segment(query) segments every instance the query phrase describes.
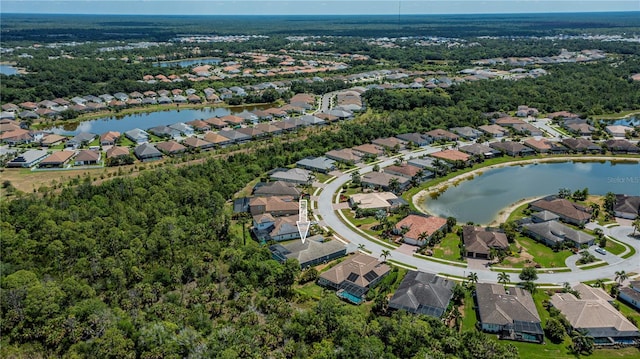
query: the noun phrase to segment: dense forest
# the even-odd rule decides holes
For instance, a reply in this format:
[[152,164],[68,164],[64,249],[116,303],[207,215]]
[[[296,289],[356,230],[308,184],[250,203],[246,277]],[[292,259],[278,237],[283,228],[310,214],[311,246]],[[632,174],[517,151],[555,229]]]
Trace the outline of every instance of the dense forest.
[[268,169],[290,163],[302,156],[353,141],[380,135],[382,129],[393,132],[385,121],[373,121],[375,126],[351,124],[330,136],[313,135],[305,141],[275,144],[253,154],[239,154],[188,167],[155,169],[134,178],[118,178],[99,185],[84,183],[63,188],[61,193],[45,192],[42,198],[30,193],[0,204],[2,223],[2,348],[4,355],[23,353],[118,358],[220,357],[345,358],[444,358],[452,355],[463,358],[477,358],[480,352],[487,358],[517,358],[517,350],[512,346],[484,340],[484,336],[475,331],[459,333],[438,320],[376,310],[370,313],[349,307],[327,292],[320,301],[309,300],[292,291],[292,286],[301,275],[297,262],[289,261],[282,265],[270,259],[269,251],[254,242],[244,244],[224,203],[246,183]]

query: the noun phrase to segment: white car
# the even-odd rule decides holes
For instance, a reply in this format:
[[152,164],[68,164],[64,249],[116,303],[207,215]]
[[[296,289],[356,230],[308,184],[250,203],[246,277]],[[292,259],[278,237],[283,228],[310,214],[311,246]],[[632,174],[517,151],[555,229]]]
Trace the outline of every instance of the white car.
[[607,251],[604,249],[600,247],[597,247],[593,250],[596,252],[600,254],[605,255],[607,254]]

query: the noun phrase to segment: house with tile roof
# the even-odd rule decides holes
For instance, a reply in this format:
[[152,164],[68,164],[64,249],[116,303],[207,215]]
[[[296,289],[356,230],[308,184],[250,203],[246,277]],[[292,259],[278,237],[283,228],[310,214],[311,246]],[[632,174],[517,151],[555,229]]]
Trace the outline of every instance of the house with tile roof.
[[633,307],[637,310],[640,310],[640,280],[634,280],[630,281],[629,285],[625,287],[621,288],[618,297],[619,299],[627,303]]
[[476,283],[476,295],[478,319],[483,332],[496,333],[503,339],[540,343],[544,341],[544,334],[539,316],[533,298],[529,292],[519,287],[514,287],[507,290],[503,285],[487,283]]
[[561,312],[569,322],[574,330],[585,330],[594,341],[597,346],[622,345],[634,345],[640,338],[640,330],[633,324],[619,311],[610,304],[614,300],[601,288],[596,288],[580,283],[571,288],[579,293],[580,299],[571,293],[556,293],[551,297],[550,304]]
[[451,149],[447,149],[439,152],[431,153],[430,156],[436,158],[450,162],[460,161],[467,162],[470,160],[470,156],[467,154],[457,150]]
[[490,124],[492,125],[487,125],[479,126],[478,129],[484,133],[489,135],[495,138],[501,138],[508,135],[508,130],[505,128],[499,125],[495,124]]
[[491,250],[506,251],[509,247],[509,243],[505,234],[501,232],[487,230],[480,227],[467,225],[463,227],[462,236],[465,252],[465,256],[472,258],[491,259]]
[[562,144],[570,150],[571,152],[576,153],[576,152],[583,153],[589,152],[592,153],[602,153],[602,148],[598,145],[587,139],[583,138],[566,138],[562,140]]
[[268,213],[275,217],[281,216],[294,215],[299,213],[299,203],[290,196],[268,196],[263,197],[254,197],[249,200],[249,212],[253,215]]
[[277,196],[290,196],[296,200],[300,198],[301,192],[294,183],[287,182],[283,181],[277,181],[273,182],[260,182],[254,186],[253,191],[253,195],[262,197]]
[[359,253],[334,266],[321,274],[318,280],[319,285],[338,291],[339,296],[355,304],[360,304],[364,299],[365,294],[385,277],[389,273],[391,269],[387,264],[379,262],[377,258],[365,254]]
[[100,136],[100,142],[101,146],[111,146],[116,144],[116,143],[119,139],[121,135],[120,132],[114,131],[107,131],[109,132],[102,133]]
[[212,132],[210,131],[205,133],[203,137],[205,141],[212,143],[217,146],[221,147],[225,147],[228,145],[232,144],[234,142],[230,138],[223,136],[216,132]]
[[634,196],[623,194],[615,194],[614,212],[614,216],[621,218],[631,219],[632,220],[636,218],[640,215],[640,196]]
[[541,211],[545,210],[557,214],[562,221],[577,225],[585,225],[591,218],[591,214],[590,210],[583,206],[582,206],[563,198],[556,198],[552,196],[545,198],[530,203],[529,207],[534,211]]
[[520,143],[511,141],[506,141],[502,142],[492,142],[489,146],[494,149],[513,157],[520,156],[525,157],[523,156],[532,155],[536,152],[531,148],[526,146]]
[[446,219],[440,217],[411,214],[398,222],[395,227],[395,232],[403,236],[403,241],[408,244],[419,246],[424,246],[435,233],[439,231],[443,231],[446,227]]
[[584,245],[591,246],[595,244],[595,237],[588,234],[586,232],[578,231],[560,222],[554,220],[544,221],[545,222],[523,224],[522,229],[524,234],[551,247],[555,247],[560,245],[566,241],[572,242],[575,248],[579,248]]
[[542,153],[561,154],[567,153],[568,149],[558,142],[543,138],[538,139],[534,138],[528,138],[522,143],[526,146],[529,147],[538,153]]
[[479,158],[493,158],[497,156],[501,156],[503,153],[486,145],[481,144],[477,143],[473,143],[471,144],[459,147],[458,149],[462,152],[472,156],[479,156]]
[[182,143],[187,147],[193,149],[198,149],[202,151],[210,150],[214,148],[215,144],[199,138],[195,137],[189,137],[182,141]]
[[325,156],[330,159],[352,165],[361,162],[362,157],[354,152],[349,148],[345,148],[347,149],[333,150],[329,151],[325,153]]
[[387,173],[381,172],[374,172],[368,172],[361,176],[361,183],[363,187],[368,188],[381,189],[385,191],[390,191],[392,186],[391,187],[392,181],[397,181],[399,191],[404,191],[409,187],[411,183],[410,179],[403,177]]
[[91,165],[95,165],[99,163],[101,159],[101,155],[100,151],[92,150],[82,150],[77,153],[74,159],[74,166]]
[[313,174],[311,171],[301,168],[293,168],[291,169],[283,169],[277,170],[270,175],[270,179],[276,181],[281,181],[293,183],[298,184],[309,184],[313,182],[314,178]]
[[406,148],[406,141],[401,140],[395,137],[387,137],[385,138],[379,138],[372,141],[372,144],[383,148],[387,150],[402,150]]
[[171,140],[169,141],[157,143],[155,145],[158,150],[168,155],[174,155],[186,152],[187,151],[187,147],[175,141]]
[[319,234],[308,238],[303,242],[300,240],[295,240],[284,243],[280,243],[269,246],[273,259],[282,263],[289,259],[297,259],[302,269],[312,266],[328,262],[335,259],[345,256],[347,248],[343,243],[337,240],[327,240]]
[[408,271],[393,296],[389,301],[389,307],[398,310],[404,310],[411,313],[431,316],[437,318],[441,318],[448,307],[453,295],[454,281],[438,276],[434,274],[417,271]]
[[138,128],[137,128],[124,132],[125,136],[132,141],[137,144],[142,144],[148,142],[149,140],[150,135],[145,131]]
[[442,129],[434,129],[423,134],[423,137],[427,138],[427,140],[431,143],[442,140],[445,141],[456,141],[460,138],[459,137],[458,135],[449,131]]
[[640,147],[636,144],[634,144],[624,139],[611,139],[604,142],[604,147],[610,151],[615,154],[636,154],[640,153]]
[[38,168],[61,168],[65,167],[76,154],[75,151],[62,150],[64,151],[58,151],[53,153],[38,163]]

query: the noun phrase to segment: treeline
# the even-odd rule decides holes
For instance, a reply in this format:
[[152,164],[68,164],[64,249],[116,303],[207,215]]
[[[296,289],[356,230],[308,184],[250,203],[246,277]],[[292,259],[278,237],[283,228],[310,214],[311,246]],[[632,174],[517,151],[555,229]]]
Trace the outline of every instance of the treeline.
[[630,80],[629,75],[640,71],[640,60],[633,58],[626,58],[614,65],[610,63],[567,64],[545,67],[549,74],[535,79],[524,79],[516,81],[490,80],[467,82],[450,87],[445,90],[408,89],[396,90],[369,90],[363,95],[371,108],[384,111],[401,110],[434,111],[447,113],[455,110],[472,115],[485,112],[504,111],[513,111],[520,105],[526,105],[537,108],[542,112],[550,112],[566,110],[585,115],[596,115],[640,108],[640,82]]
[[296,261],[289,261],[282,265],[272,260],[268,251],[254,242],[243,245],[241,229],[233,226],[225,203],[248,182],[272,168],[289,164],[307,155],[316,155],[332,148],[355,145],[376,137],[397,132],[399,127],[422,126],[407,118],[373,120],[366,124],[348,123],[335,132],[311,135],[304,141],[274,143],[258,151],[233,155],[225,159],[211,159],[201,164],[178,168],[164,167],[142,173],[134,178],[120,178],[92,186],[88,180],[75,187],[64,187],[60,194],[44,191],[44,195],[24,194],[13,200],[0,203],[2,262],[1,278],[2,356],[23,355],[118,358],[202,357],[361,358],[443,358],[447,357],[474,358],[480,352],[487,358],[518,358],[516,347],[497,343],[474,331],[459,333],[436,320],[399,313],[389,316],[383,313],[357,310],[339,301],[333,293],[327,293],[317,303],[292,290],[294,283],[302,275]]

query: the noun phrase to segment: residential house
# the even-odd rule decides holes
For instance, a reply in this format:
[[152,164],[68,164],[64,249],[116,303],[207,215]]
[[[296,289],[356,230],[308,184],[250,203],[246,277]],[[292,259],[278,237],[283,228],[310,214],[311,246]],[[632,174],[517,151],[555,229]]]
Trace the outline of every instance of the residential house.
[[405,243],[418,246],[424,246],[435,233],[439,231],[443,231],[445,228],[447,223],[446,219],[434,216],[427,216],[411,214],[398,222],[395,227],[396,233],[401,234]]
[[258,129],[254,127],[243,127],[245,128],[241,128],[237,129],[238,132],[246,135],[251,137],[252,138],[256,138],[261,137],[265,135],[265,133]]
[[208,123],[212,128],[221,129],[227,126],[227,123],[220,118],[216,117],[212,117],[212,118],[205,119],[204,122]]
[[623,301],[634,307],[636,310],[640,310],[640,281],[634,280],[629,283],[629,286],[621,288],[619,293],[618,298]]
[[108,159],[112,159],[126,157],[130,156],[130,153],[128,147],[114,146],[107,150],[106,153],[106,158]]
[[296,186],[292,183],[281,181],[277,181],[273,182],[260,182],[254,186],[253,191],[252,190],[254,196],[260,196],[264,197],[273,196],[290,196],[296,200],[300,198],[301,192]]
[[215,144],[199,138],[195,137],[189,137],[182,141],[184,145],[190,148],[194,149],[198,149],[204,151],[212,149],[215,147]]
[[245,120],[241,117],[233,115],[226,115],[219,118],[230,126],[239,126],[243,124]]
[[315,116],[309,115],[304,115],[298,118],[307,126],[313,125],[316,126],[325,125],[326,121],[325,120]]
[[187,151],[187,147],[175,141],[171,140],[172,141],[169,141],[157,143],[155,145],[158,150],[168,155],[174,155],[186,152]]
[[350,149],[346,149],[336,150],[332,150],[325,153],[325,156],[330,159],[352,165],[361,161],[362,157],[357,154]]
[[170,128],[180,132],[183,136],[189,137],[194,135],[194,129],[190,126],[185,124],[185,123],[180,122],[178,123],[172,124],[168,126]]
[[544,135],[543,131],[536,127],[518,118],[510,117],[501,117],[503,118],[496,119],[494,124],[501,126],[511,128],[515,132],[526,134],[533,136],[542,136]]
[[508,134],[508,130],[501,126],[499,125],[493,124],[491,125],[487,125],[479,126],[478,129],[486,134],[487,134],[495,138],[501,138],[507,135]]
[[523,227],[523,233],[538,241],[539,241],[551,247],[560,246],[563,242],[568,241],[573,242],[574,247],[580,248],[582,245],[591,246],[595,243],[595,237],[592,236],[584,232],[575,230],[572,228],[557,221],[552,221],[524,224]]
[[459,138],[459,136],[449,131],[441,129],[435,129],[424,133],[423,137],[424,135],[429,141],[431,143],[438,141],[457,141]]
[[90,133],[84,132],[80,132],[82,133],[79,133],[75,136],[67,141],[67,145],[73,147],[73,148],[77,148],[88,145],[90,143],[97,137],[97,135]]
[[271,180],[277,181],[281,181],[299,184],[308,184],[313,183],[314,177],[311,171],[301,168],[293,168],[291,169],[279,169],[273,172],[270,176]]
[[402,165],[393,165],[383,168],[384,173],[411,179],[415,178],[421,181],[427,178],[426,177],[424,171],[419,167],[414,166],[409,164]]
[[633,128],[629,127],[630,126],[616,125],[610,125],[605,127],[605,131],[614,137],[625,137],[626,133],[629,132],[633,131]]
[[571,288],[579,293],[579,298],[571,293],[555,293],[550,300],[550,304],[561,312],[568,321],[574,330],[585,330],[597,346],[620,345],[635,345],[640,337],[640,330],[633,324],[619,311],[610,303],[614,300],[601,288],[594,288],[581,283]]
[[272,196],[268,197],[255,197],[250,199],[249,206],[249,212],[254,216],[259,214],[268,213],[275,217],[280,216],[294,215],[299,213],[299,203],[290,196]]
[[591,218],[590,210],[583,206],[581,206],[566,199],[551,197],[541,199],[530,203],[530,208],[534,211],[539,211],[546,210],[558,215],[562,221],[577,225],[585,225]]
[[300,240],[296,240],[286,243],[270,245],[269,249],[272,253],[272,258],[282,263],[288,259],[297,259],[302,269],[312,266],[328,262],[346,255],[346,246],[341,242],[337,240],[330,240],[326,241],[321,235],[316,235],[306,239],[304,242]]
[[544,339],[544,334],[534,300],[529,292],[521,288],[517,287],[506,289],[503,285],[487,283],[476,283],[476,295],[478,319],[482,332],[497,333],[501,339],[505,339],[529,342],[542,343]]
[[100,158],[101,160],[101,155],[100,151],[92,150],[82,150],[77,153],[74,159],[74,166],[90,165],[94,165],[99,164]]
[[[433,170],[437,168],[436,163],[437,160],[431,157],[424,157],[422,158],[417,158],[411,159],[407,161],[407,164],[410,165],[420,168],[429,170]],[[444,163],[444,165],[449,166],[451,166],[447,163]]]
[[404,134],[400,134],[395,137],[406,142],[412,143],[416,146],[426,146],[431,142],[426,138],[418,133],[408,133]]
[[534,154],[536,152],[531,148],[526,146],[520,143],[511,141],[505,141],[503,142],[493,142],[488,145],[492,148],[507,154],[507,155],[515,157],[518,156],[525,156]]
[[531,108],[527,106],[521,105],[520,107],[519,105],[516,114],[517,117],[526,117],[531,116],[535,117],[539,115],[539,111],[535,108]]
[[152,144],[148,143],[144,143],[134,148],[134,153],[137,158],[143,162],[158,160],[163,157],[162,153]]
[[67,140],[67,137],[56,134],[50,134],[43,136],[43,137],[40,142],[41,147],[50,147],[55,146],[62,143]]
[[556,214],[545,210],[533,213],[530,217],[533,223],[539,223],[551,221],[555,221],[560,220],[560,217]]
[[335,161],[324,156],[319,157],[308,157],[296,162],[296,166],[305,169],[316,172],[327,173],[336,169]]
[[204,121],[200,120],[195,120],[185,123],[195,130],[203,132],[212,130],[211,129],[211,125]]
[[325,271],[319,277],[318,284],[338,291],[338,296],[355,304],[360,304],[364,299],[365,294],[378,283],[390,272],[390,268],[387,264],[379,262],[377,258],[360,253],[353,256]]
[[220,147],[224,147],[228,145],[233,143],[233,141],[229,138],[225,137],[216,132],[206,132],[204,136],[204,140],[213,144]]
[[411,313],[431,316],[437,318],[441,318],[448,307],[453,295],[454,281],[438,276],[434,274],[417,271],[408,271],[393,296],[388,303],[389,307],[398,310],[404,310]]
[[452,149],[449,149],[429,154],[433,157],[450,162],[461,161],[467,163],[470,159],[469,155],[460,151]]
[[562,140],[562,144],[566,147],[573,152],[579,152],[583,153],[587,152],[594,153],[598,153],[602,152],[602,148],[598,145],[586,139],[582,138],[566,138]]
[[392,189],[391,186],[392,182],[397,182],[398,190],[403,192],[411,183],[409,179],[402,177],[382,172],[374,172],[365,173],[361,178],[361,183],[363,187],[376,188],[380,188],[383,190],[388,191]]
[[563,154],[567,152],[567,148],[555,141],[553,141],[543,138],[537,139],[533,138],[529,138],[524,141],[524,145],[529,147],[538,153]]
[[614,216],[621,218],[631,219],[632,220],[636,218],[640,215],[640,196],[634,196],[623,194],[616,194],[615,197],[614,212]]
[[38,163],[38,168],[62,168],[66,166],[69,162],[77,153],[73,151],[64,150],[62,151],[58,151],[53,153]]
[[238,143],[238,144],[247,142],[251,140],[251,136],[242,133],[235,130],[222,130],[218,132],[218,134],[229,139],[234,143]]
[[126,102],[129,98],[130,97],[126,94],[122,92],[118,92],[114,94],[113,93],[113,97],[118,100],[121,101]]
[[459,151],[467,154],[471,156],[475,156],[481,159],[497,157],[502,155],[502,152],[492,148],[489,146],[477,143],[473,143],[471,144],[459,147]]
[[492,258],[492,250],[505,251],[510,247],[506,236],[503,232],[491,231],[478,227],[468,225],[463,227],[462,235],[466,257],[488,259]]
[[383,210],[388,211],[408,203],[391,192],[371,192],[369,193],[361,193],[353,194],[349,199],[349,205],[353,208],[357,207],[363,209]]
[[34,136],[30,131],[22,129],[15,129],[17,130],[12,130],[4,132],[0,135],[0,142],[5,143],[11,145],[25,144],[30,143],[34,141]]
[[11,161],[7,163],[7,167],[19,167],[28,168],[32,167],[40,162],[40,161],[49,156],[49,153],[45,150],[27,150],[27,151],[19,155]]
[[450,128],[450,131],[459,135],[462,137],[467,140],[475,140],[482,136],[483,132],[481,131],[468,126],[463,126],[465,127],[456,127]]
[[637,145],[623,139],[611,139],[604,142],[604,147],[610,151],[615,154],[636,154],[640,153],[640,147]]
[[389,151],[398,151],[402,150],[406,148],[406,141],[404,141],[394,137],[389,137],[385,138],[379,138],[372,141],[372,144],[383,148]]
[[282,133],[283,129],[271,123],[259,123],[253,127],[257,129],[268,135],[277,135]]
[[142,144],[148,142],[149,140],[150,135],[145,131],[138,128],[137,128],[124,132],[126,137],[132,141],[137,144]]
[[264,243],[272,241],[278,242],[300,238],[300,232],[296,223],[299,219],[299,215],[275,217],[268,213],[258,215],[254,216],[254,223],[253,232],[260,243]]
[[114,131],[109,131],[100,135],[100,145],[103,146],[112,146],[116,144],[116,143],[119,139],[121,135],[120,132]]
[[162,138],[168,138],[179,139],[181,136],[181,132],[168,126],[160,125],[161,126],[156,126],[149,129],[149,133]]

